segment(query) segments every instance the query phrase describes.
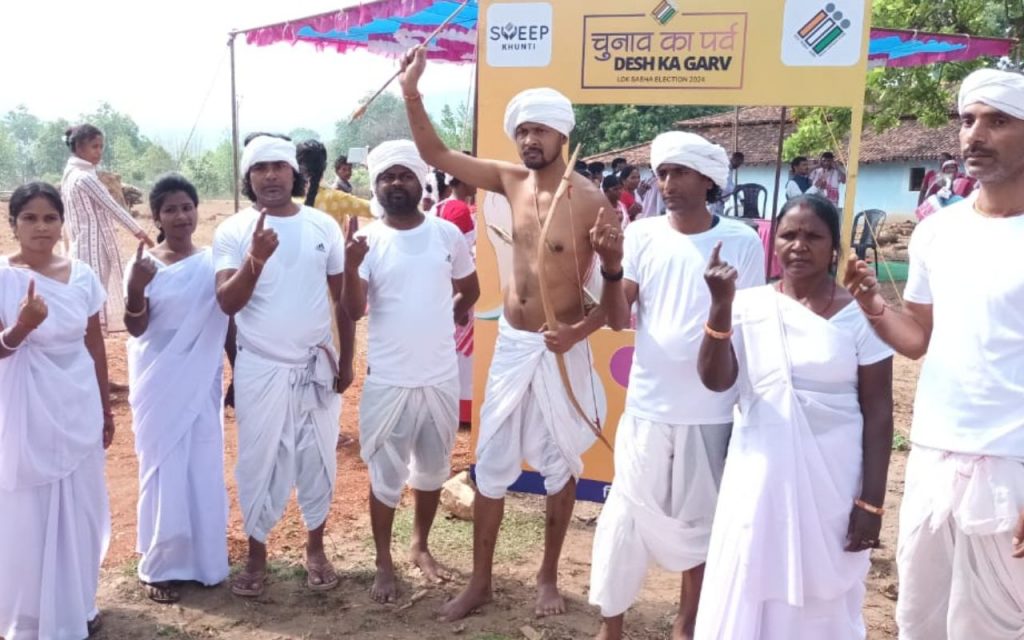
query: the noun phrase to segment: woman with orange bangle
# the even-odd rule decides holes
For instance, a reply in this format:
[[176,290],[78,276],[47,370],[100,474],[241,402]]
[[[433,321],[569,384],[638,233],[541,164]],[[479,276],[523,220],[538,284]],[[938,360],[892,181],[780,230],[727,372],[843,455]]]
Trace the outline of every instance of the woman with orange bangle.
[[849,640],[866,637],[861,614],[870,549],[878,547],[892,435],[892,351],[875,334],[854,298],[833,279],[841,247],[840,218],[835,206],[820,196],[806,195],[789,201],[780,215],[774,247],[784,269],[781,282],[736,293],[736,270],[713,253],[705,275],[713,299],[698,362],[701,379],[712,390],[725,390],[738,381],[740,417],[734,425],[719,495],[696,629],[696,638],[738,640],[807,639]]

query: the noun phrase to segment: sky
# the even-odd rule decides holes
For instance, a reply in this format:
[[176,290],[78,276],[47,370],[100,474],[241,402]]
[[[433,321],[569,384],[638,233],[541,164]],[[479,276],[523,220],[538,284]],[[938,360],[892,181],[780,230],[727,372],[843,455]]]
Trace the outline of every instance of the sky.
[[[143,135],[172,149],[181,146],[195,126],[193,141],[204,147],[213,147],[230,132],[230,81],[227,32],[322,13],[358,3],[352,0],[291,0],[287,2],[260,0],[175,0],[171,2],[108,0],[0,0],[3,30],[0,40],[0,115],[23,103],[34,114],[46,120],[62,117],[72,121],[106,102],[135,120]],[[367,91],[375,91],[397,69],[395,60],[358,51],[340,54],[304,43],[249,46],[240,35],[236,41],[236,81],[240,104],[239,115],[242,134],[252,130],[288,131],[301,127],[318,131],[326,141],[333,137],[334,123],[352,114]],[[473,76],[472,65],[430,64],[420,84],[428,110],[437,114],[445,103],[455,106],[468,99]],[[389,90],[398,94],[397,80]]]

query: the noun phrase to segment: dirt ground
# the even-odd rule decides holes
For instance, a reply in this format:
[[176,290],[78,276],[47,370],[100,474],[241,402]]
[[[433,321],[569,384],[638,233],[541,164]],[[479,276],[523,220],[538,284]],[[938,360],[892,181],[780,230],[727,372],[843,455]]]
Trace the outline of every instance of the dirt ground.
[[[532,496],[510,497],[496,562],[496,602],[457,624],[441,624],[434,619],[437,608],[464,585],[471,567],[471,524],[440,517],[431,541],[436,555],[458,573],[453,583],[439,587],[427,585],[408,563],[399,564],[402,594],[396,605],[378,605],[367,595],[373,576],[373,551],[367,512],[367,473],[355,447],[339,451],[336,495],[328,524],[328,551],[343,580],[338,590],[316,595],[305,588],[305,573],[300,564],[305,534],[294,501],[269,540],[273,574],[265,594],[255,601],[235,598],[224,584],[215,588],[186,587],[179,605],[156,605],[144,597],[135,578],[135,512],[138,483],[129,409],[123,393],[113,399],[118,433],[108,455],[107,473],[114,527],[101,578],[99,605],[105,616],[105,626],[98,639],[205,638],[272,640],[354,637],[376,640],[403,638],[426,640],[456,637],[477,640],[497,640],[517,638],[575,639],[592,637],[599,625],[598,612],[587,604],[591,544],[599,505],[579,503],[567,538],[561,572],[561,586],[569,601],[568,614],[538,621],[533,615],[533,575],[540,562],[544,499]],[[895,538],[906,453],[893,451],[881,549],[873,553],[864,612],[871,640],[897,637],[893,616],[896,591]],[[628,637],[641,640],[667,638],[678,599],[679,577],[653,568],[639,602],[627,615]],[[231,496],[229,544],[233,570],[244,559],[245,543],[232,475],[235,457],[235,422],[230,410],[226,417],[227,482]],[[894,393],[897,434],[908,434],[918,364],[897,358]],[[210,244],[216,224],[233,211],[231,202],[202,203],[198,243]],[[124,338],[122,334],[106,341],[113,380],[126,383]],[[361,378],[345,394],[341,431],[355,436]],[[396,560],[403,557],[411,526],[409,509],[401,509],[396,520]],[[453,462],[453,472],[467,468],[471,458],[468,433],[461,432]],[[360,327],[356,372],[365,369],[365,326]],[[14,246],[9,228],[0,233],[0,254],[9,254]],[[121,233],[122,257],[136,248],[132,238]],[[151,228],[144,212],[139,220]],[[5,203],[0,212],[6,218]]]

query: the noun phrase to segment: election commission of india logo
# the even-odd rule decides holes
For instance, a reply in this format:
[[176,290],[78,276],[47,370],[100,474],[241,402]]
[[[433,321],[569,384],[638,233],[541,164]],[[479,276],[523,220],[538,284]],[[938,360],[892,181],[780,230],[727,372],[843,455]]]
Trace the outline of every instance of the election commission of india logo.
[[824,55],[828,51],[841,39],[850,28],[852,23],[841,11],[837,9],[835,4],[829,3],[819,10],[806,22],[801,26],[797,33],[797,39],[816,56]]
[[865,0],[785,0],[783,27],[781,34],[781,58],[784,65],[796,67],[836,67],[856,65],[861,59],[865,36]]
[[661,0],[652,11],[651,14],[658,23],[665,26],[670,20],[678,14],[678,7],[675,0]]

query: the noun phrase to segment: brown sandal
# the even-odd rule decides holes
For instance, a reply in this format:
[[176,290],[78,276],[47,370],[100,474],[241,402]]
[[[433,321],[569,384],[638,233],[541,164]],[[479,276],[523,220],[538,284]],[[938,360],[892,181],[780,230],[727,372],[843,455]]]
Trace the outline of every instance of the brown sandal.
[[336,588],[340,582],[340,580],[332,564],[328,561],[323,564],[313,564],[307,561],[305,565],[307,572],[307,587],[312,590],[317,592],[326,591]]
[[249,572],[244,570],[235,576],[231,583],[231,589],[232,593],[238,596],[252,598],[258,597],[263,594],[266,582],[268,577],[266,571],[254,572]]
[[162,604],[172,604],[180,601],[180,594],[174,587],[172,581],[163,581],[151,583],[141,582],[148,598],[157,603]]

